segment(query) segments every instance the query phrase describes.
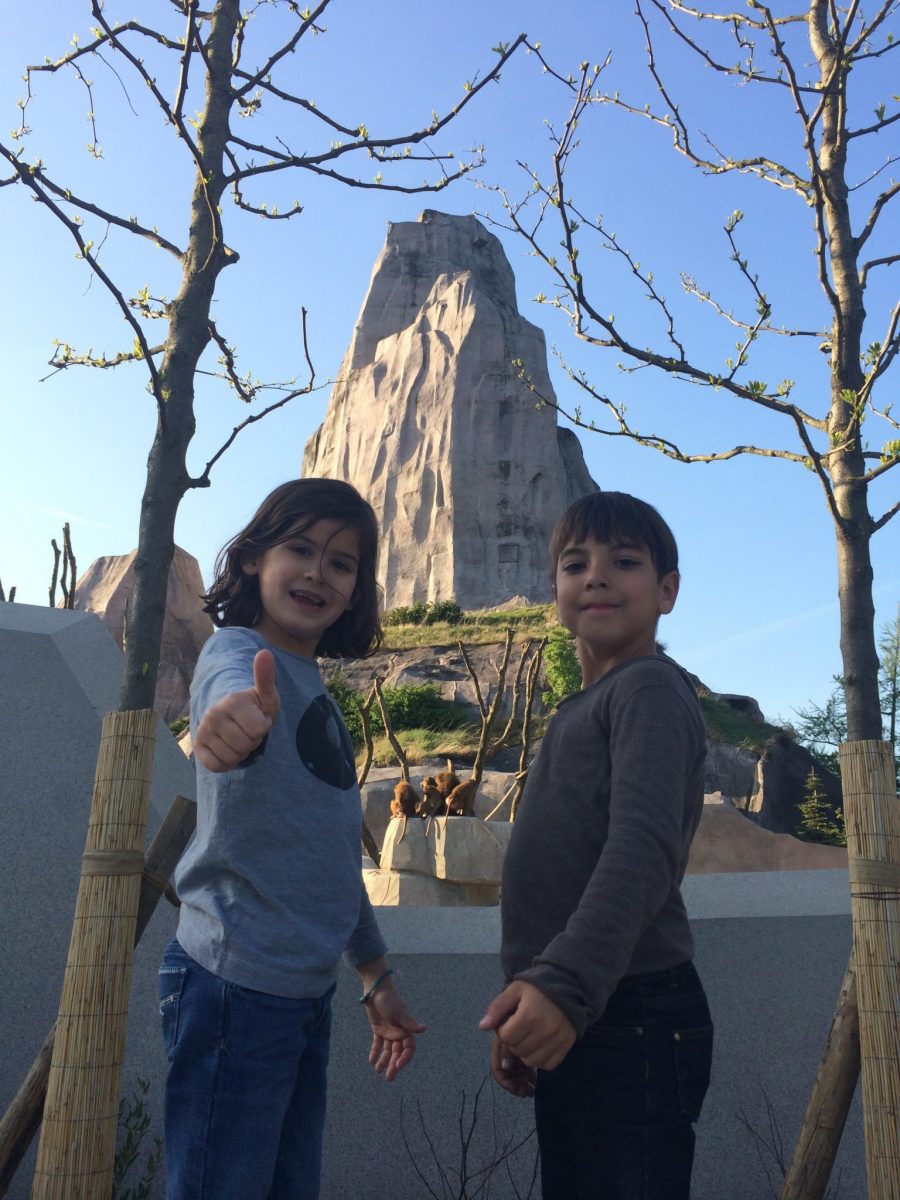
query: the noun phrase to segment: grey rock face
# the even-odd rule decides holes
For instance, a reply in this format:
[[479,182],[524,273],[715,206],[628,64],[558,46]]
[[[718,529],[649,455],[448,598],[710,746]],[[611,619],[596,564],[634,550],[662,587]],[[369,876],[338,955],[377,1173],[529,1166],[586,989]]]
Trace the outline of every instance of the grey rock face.
[[[154,708],[165,720],[172,721],[187,711],[190,684],[200,649],[213,630],[212,621],[202,610],[199,596],[205,590],[197,559],[176,546],[167,586],[166,611]],[[103,557],[94,561],[76,583],[74,609],[97,613],[119,646],[123,646],[126,618],[126,607],[134,587],[134,562],[137,551],[133,551],[127,555]]]
[[517,312],[513,273],[498,240],[474,218],[424,211],[417,222],[391,224],[331,398],[324,423],[306,445],[302,475],[333,476],[351,481],[373,504],[382,529],[381,575],[386,607],[453,598],[465,608],[487,607],[518,593],[535,601],[549,598],[547,548],[552,525],[572,500],[594,489],[575,434],[558,428],[553,407],[536,407],[536,395],[518,378],[517,359],[539,393],[552,400],[543,333]]

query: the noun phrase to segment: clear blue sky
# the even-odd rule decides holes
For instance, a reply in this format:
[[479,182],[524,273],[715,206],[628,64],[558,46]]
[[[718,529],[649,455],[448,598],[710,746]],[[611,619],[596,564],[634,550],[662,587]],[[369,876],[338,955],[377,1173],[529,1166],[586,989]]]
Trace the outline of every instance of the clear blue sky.
[[[77,260],[69,236],[16,187],[0,190],[0,239],[7,313],[0,329],[4,436],[0,452],[3,522],[0,577],[22,602],[45,604],[52,562],[51,540],[69,519],[80,572],[99,555],[125,553],[135,546],[145,463],[155,417],[140,368],[104,372],[73,369],[42,382],[54,337],[112,355],[132,340],[106,293]],[[840,664],[834,535],[815,476],[785,462],[746,458],[719,465],[679,466],[648,450],[583,432],[581,438],[590,470],[601,486],[632,491],[660,507],[682,546],[683,585],[676,612],[660,627],[672,653],[716,690],[749,693],[771,718],[826,695]],[[722,224],[735,207],[747,213],[739,236],[780,322],[816,328],[828,323],[811,252],[810,217],[798,199],[752,181],[704,178],[671,153],[664,130],[599,109],[585,122],[572,176],[587,212],[601,212],[673,303],[699,357],[724,361],[735,339],[680,293],[679,272],[686,271],[746,312],[749,298],[728,255]],[[525,30],[563,70],[613,54],[608,84],[642,103],[654,99],[631,6],[572,0],[425,5],[411,0],[336,0],[324,21],[329,30],[292,58],[284,81],[349,123],[364,122],[374,136],[412,131],[458,100],[464,81],[493,62],[492,46]],[[305,176],[255,195],[286,207],[296,196],[306,211],[293,221],[272,223],[225,209],[226,239],[242,256],[222,277],[214,311],[221,330],[238,347],[240,368],[262,379],[279,380],[304,371],[298,331],[300,305],[309,309],[310,346],[320,384],[336,374],[389,221],[414,219],[423,207],[502,215],[497,196],[466,181],[434,197],[350,190]],[[95,62],[89,68],[103,159],[90,158],[87,94],[73,79],[38,77],[29,109],[28,157],[42,156],[50,176],[184,242],[191,175],[183,153],[143,89]],[[521,241],[500,233],[518,281],[520,307],[573,364],[585,367],[601,389],[629,396],[630,411],[642,433],[655,429],[697,453],[752,440],[798,449],[789,426],[722,396],[671,385],[644,372],[622,379],[614,358],[577,345],[560,315],[531,301],[550,284]],[[245,432],[215,470],[211,489],[189,493],[181,507],[176,540],[198,558],[207,580],[217,551],[273,485],[298,473],[304,443],[323,418],[329,391],[324,388]],[[550,151],[544,120],[562,124],[569,97],[522,54],[436,146],[459,154],[484,142],[489,162],[479,177],[521,194],[526,187],[517,158],[547,173]],[[668,37],[663,43],[673,82],[697,126],[738,153],[769,152],[800,163],[796,128],[784,108],[689,65]],[[89,39],[88,0],[34,0],[7,20],[0,55],[0,98],[4,135],[18,124],[23,66],[64,52],[73,34]],[[805,342],[771,339],[751,373],[756,379],[797,379],[796,400],[818,415],[828,410],[826,360]],[[178,282],[166,255],[110,237],[102,258],[130,296],[147,283],[154,294],[173,295]],[[247,411],[223,385],[200,382],[191,468],[198,472]],[[607,308],[626,321],[640,343],[654,333],[649,306],[599,256],[585,257]],[[893,617],[900,594],[900,519],[874,538],[877,625]],[[881,337],[899,285],[897,266],[872,276],[869,340]],[[322,146],[318,130],[299,124],[279,129],[299,149]],[[550,364],[561,403],[582,403],[561,371]],[[896,472],[872,496],[879,514],[897,493]],[[126,20],[134,6],[107,0],[107,17]],[[171,5],[149,0],[139,10],[146,23]],[[883,135],[878,154],[898,153],[897,133]],[[286,19],[285,12],[262,7],[258,24]]]

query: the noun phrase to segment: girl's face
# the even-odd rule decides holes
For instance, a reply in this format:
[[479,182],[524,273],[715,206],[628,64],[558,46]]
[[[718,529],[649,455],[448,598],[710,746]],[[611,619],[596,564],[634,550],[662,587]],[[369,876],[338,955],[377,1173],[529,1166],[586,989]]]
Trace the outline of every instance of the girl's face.
[[320,518],[243,565],[244,574],[258,576],[262,615],[254,626],[272,645],[295,654],[312,656],[323,633],[353,606],[360,558],[360,540],[358,531],[332,518]]

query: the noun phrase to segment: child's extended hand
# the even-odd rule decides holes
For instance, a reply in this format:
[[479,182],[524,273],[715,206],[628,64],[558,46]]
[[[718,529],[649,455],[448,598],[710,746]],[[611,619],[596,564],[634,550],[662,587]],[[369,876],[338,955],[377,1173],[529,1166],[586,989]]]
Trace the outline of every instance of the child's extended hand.
[[275,661],[271,651],[261,650],[256,654],[253,665],[254,687],[228,695],[207,710],[198,728],[193,743],[193,752],[201,764],[212,772],[225,772],[235,768],[263,742],[280,710],[280,700],[275,683]]
[[[497,1082],[507,1090],[514,1091],[503,1079],[502,1048],[526,1067],[551,1070],[560,1064],[576,1040],[575,1029],[561,1009],[538,988],[522,980],[515,980],[491,1002],[478,1028],[496,1031],[495,1045],[492,1049],[492,1071]],[[522,1074],[511,1061],[509,1067],[519,1083],[522,1079]],[[501,1065],[500,1075],[493,1071],[495,1050]],[[516,1090],[513,1094],[524,1094]]]
[[372,1028],[373,1037],[368,1061],[374,1066],[376,1073],[383,1074],[388,1082],[393,1081],[399,1071],[409,1063],[415,1052],[416,1043],[415,1035],[424,1032],[426,1028],[411,1016],[402,998],[391,980],[386,978],[364,1006]]

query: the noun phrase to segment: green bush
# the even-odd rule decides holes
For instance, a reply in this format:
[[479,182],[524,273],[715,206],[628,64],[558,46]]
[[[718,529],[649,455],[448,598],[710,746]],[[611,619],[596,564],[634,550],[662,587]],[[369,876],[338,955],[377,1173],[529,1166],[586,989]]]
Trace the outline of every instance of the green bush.
[[[443,699],[437,686],[431,683],[383,688],[383,696],[394,731],[414,729],[443,730],[457,728],[467,722],[466,712],[461,706]],[[364,741],[362,719],[359,711],[364,697],[349,686],[341,672],[336,672],[326,683],[327,689],[339,707],[355,746],[360,747]],[[385,733],[379,707],[376,702],[370,709],[370,719],[373,735],[378,736]]]
[[464,615],[461,608],[455,600],[437,601],[427,606],[427,611],[424,617],[424,624],[429,625],[444,622],[453,625],[458,624]]
[[384,613],[382,617],[382,625],[388,627],[404,625],[431,625],[442,622],[458,624],[464,615],[461,607],[453,600],[445,600],[426,604],[419,602],[409,606],[399,606]]
[[[383,691],[386,707],[395,730],[420,728],[429,729],[447,729],[457,727],[465,721],[464,709],[452,702],[444,700],[436,684],[427,683],[415,685],[405,685],[395,688],[385,687]],[[383,732],[380,712],[373,705],[373,729]]]
[[337,671],[326,682],[326,688],[340,709],[354,746],[361,746],[364,742],[362,719],[359,711],[364,698],[356,691],[350,687],[341,671]]
[[543,703],[549,707],[556,708],[563,699],[581,688],[582,675],[575,649],[574,639],[564,627],[558,626],[550,631],[544,653],[544,670],[547,687],[542,694]]
[[421,625],[425,621],[429,605],[419,602],[409,606],[399,606],[384,613],[382,619],[382,626],[413,625]]

